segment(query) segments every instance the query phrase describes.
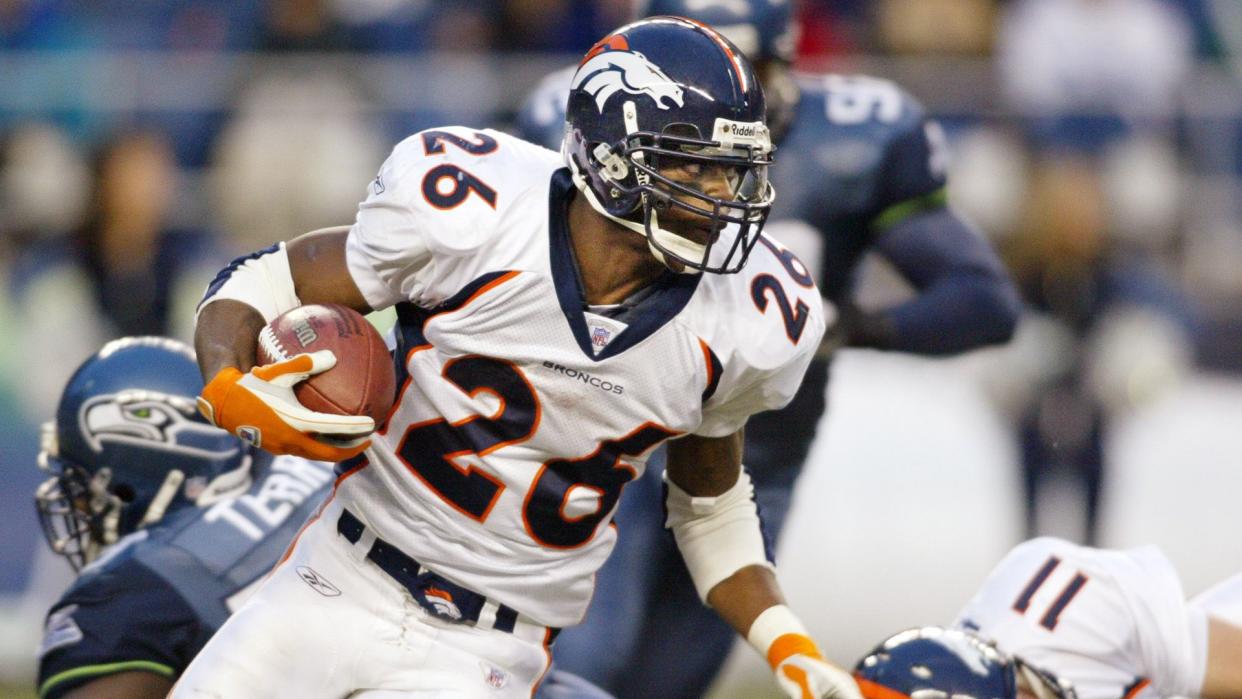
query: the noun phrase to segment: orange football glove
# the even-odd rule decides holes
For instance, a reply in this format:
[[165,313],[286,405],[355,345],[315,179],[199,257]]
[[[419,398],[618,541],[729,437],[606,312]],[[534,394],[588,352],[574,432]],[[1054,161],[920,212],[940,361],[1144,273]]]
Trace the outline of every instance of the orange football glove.
[[297,355],[287,360],[253,368],[245,374],[235,367],[225,367],[207,384],[197,400],[199,411],[212,423],[234,434],[246,442],[275,454],[291,454],[315,460],[340,461],[358,455],[370,445],[369,435],[376,428],[372,418],[365,416],[336,415],[312,411],[301,405],[294,395],[293,386],[313,375],[326,371],[335,365],[336,359],[330,350]]
[[846,672],[827,663],[822,657],[814,642],[808,637],[800,634],[790,633],[777,638],[768,650],[768,660],[774,670],[778,684],[790,699],[863,699],[855,680]]

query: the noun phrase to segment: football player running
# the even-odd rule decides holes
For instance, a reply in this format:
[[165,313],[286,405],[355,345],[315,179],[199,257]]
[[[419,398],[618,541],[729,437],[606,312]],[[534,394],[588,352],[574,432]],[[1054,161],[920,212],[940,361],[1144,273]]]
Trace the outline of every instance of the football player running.
[[41,699],[126,697],[132,699],[164,697],[195,654],[257,581],[269,570],[332,480],[331,465],[284,455],[275,459],[208,423],[195,410],[195,398],[204,386],[192,351],[186,344],[156,336],[113,340],[79,367],[64,388],[54,420],[45,425],[39,463],[52,476],[38,488],[35,500],[49,546],[82,573],[49,612],[39,658],[38,689]]
[[854,669],[864,695],[870,699],[888,699],[931,691],[951,696],[1010,699],[1020,696],[1042,699],[1154,699],[1158,697],[1242,697],[1242,629],[1218,614],[1209,603],[1238,605],[1238,584],[1216,589],[1210,599],[1186,602],[1176,570],[1156,547],[1115,550],[1094,549],[1047,537],[1019,544],[997,566],[957,618],[952,629],[929,627],[902,632],[884,641]]
[[[769,125],[781,151],[771,176],[779,195],[766,230],[800,256],[838,314],[794,401],[782,410],[755,415],[747,424],[743,460],[751,476],[766,531],[775,539],[783,527],[796,481],[824,411],[831,349],[843,345],[944,356],[1009,339],[1020,308],[1017,293],[988,243],[946,205],[945,143],[940,128],[911,96],[889,81],[863,76],[797,74],[790,71],[795,35],[791,2],[653,0],[643,8],[649,13],[682,15],[721,30],[754,61],[768,99]],[[557,663],[625,697],[644,697],[653,685],[668,699],[700,697],[722,665],[733,642],[725,623],[698,603],[679,556],[660,526],[662,494],[658,451],[643,479],[632,485],[616,516],[623,534],[599,578],[599,588],[584,624],[566,631],[556,646]],[[552,148],[559,148],[564,134],[566,96],[574,73],[572,68],[548,75],[519,114],[519,133]],[[866,251],[879,252],[918,292],[908,302],[873,312],[860,311],[852,301],[856,267]]]
[[[771,662],[779,685],[792,697],[857,697],[850,675],[826,662],[780,594],[741,457],[743,425],[751,413],[783,406],[794,394],[825,330],[819,293],[801,261],[760,233],[774,196],[766,175],[772,149],[761,88],[747,59],[715,31],[684,19],[660,16],[625,26],[601,40],[584,58],[572,80],[565,156],[495,131],[455,127],[423,131],[395,146],[348,231],[302,237],[241,259],[219,274],[199,311],[196,340],[206,384],[199,406],[215,423],[275,451],[346,459],[329,500],[253,598],[223,626],[174,687],[173,697],[529,696],[550,664],[549,648],[561,628],[579,622],[592,595],[595,573],[617,538],[609,521],[624,485],[641,474],[651,450],[668,441],[667,517],[699,595]],[[299,303],[337,302],[362,311],[397,306],[399,396],[386,422],[314,413],[297,404],[290,385],[340,359],[319,352],[253,368],[255,339],[264,322]],[[298,576],[305,569],[340,594],[326,595]]]

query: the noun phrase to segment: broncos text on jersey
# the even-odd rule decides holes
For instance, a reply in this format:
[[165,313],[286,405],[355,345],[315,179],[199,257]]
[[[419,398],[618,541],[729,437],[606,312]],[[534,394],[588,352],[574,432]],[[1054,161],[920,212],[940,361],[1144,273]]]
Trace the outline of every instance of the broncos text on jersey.
[[823,305],[810,273],[796,257],[771,239],[763,239],[741,274],[664,275],[622,321],[606,324],[584,302],[569,241],[566,210],[576,189],[558,154],[495,131],[452,127],[419,133],[399,144],[387,160],[347,239],[347,261],[351,275],[373,308],[397,305],[400,399],[368,452],[369,465],[352,470],[336,495],[383,539],[395,542],[429,569],[552,627],[579,622],[593,590],[593,574],[610,552],[617,534],[608,524],[624,484],[642,474],[647,456],[660,442],[690,433],[714,438],[734,433],[756,412],[782,407],[793,396],[824,331]]

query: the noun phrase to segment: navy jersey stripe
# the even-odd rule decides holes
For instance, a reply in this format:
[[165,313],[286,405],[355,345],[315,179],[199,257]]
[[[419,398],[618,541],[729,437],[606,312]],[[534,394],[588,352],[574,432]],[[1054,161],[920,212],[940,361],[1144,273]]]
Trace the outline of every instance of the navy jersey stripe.
[[619,354],[650,336],[679,313],[691,299],[701,278],[701,274],[678,274],[668,271],[652,283],[652,292],[638,305],[642,312],[633,314],[634,320],[598,353],[594,352],[584,315],[587,305],[578,275],[577,264],[574,260],[567,219],[569,202],[574,185],[568,168],[561,168],[553,174],[550,190],[549,223],[550,264],[559,303],[575,338],[585,358],[597,362]]
[[280,243],[271,246],[235,259],[219,272],[210,283],[202,299],[198,305],[199,309],[207,301],[218,292],[221,287],[228,281],[234,271],[247,262],[267,254],[278,252]]
[[1077,573],[1048,610],[1039,623],[1050,631],[1055,630],[1060,615],[1089,580],[1083,573]]
[[1025,613],[1029,606],[1031,600],[1037,591],[1060,563],[1060,559],[1054,556],[1048,559],[1024,589],[1015,602],[1013,606],[1014,610],[1020,613]]
[[705,403],[714,395],[719,385],[721,375],[724,371],[721,363],[714,351],[705,343],[700,340],[705,355],[707,360],[709,373],[708,383],[702,394],[702,402]]

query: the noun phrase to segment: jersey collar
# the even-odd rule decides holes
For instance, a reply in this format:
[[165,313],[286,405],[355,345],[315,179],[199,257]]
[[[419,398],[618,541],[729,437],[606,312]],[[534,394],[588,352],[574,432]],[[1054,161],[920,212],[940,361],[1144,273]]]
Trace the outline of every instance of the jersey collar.
[[666,272],[653,283],[651,292],[635,306],[628,319],[628,327],[608,343],[598,355],[594,353],[584,313],[587,307],[569,237],[568,206],[575,190],[569,168],[561,168],[553,173],[550,191],[549,216],[550,265],[559,303],[576,341],[586,357],[597,362],[616,355],[641,342],[661,328],[684,308],[693,295],[701,278],[701,274],[688,275]]

